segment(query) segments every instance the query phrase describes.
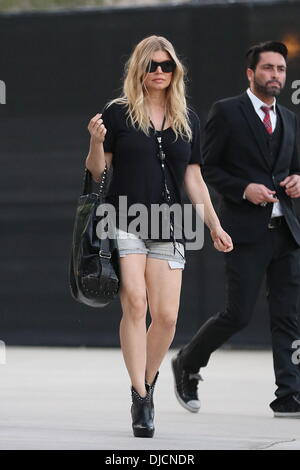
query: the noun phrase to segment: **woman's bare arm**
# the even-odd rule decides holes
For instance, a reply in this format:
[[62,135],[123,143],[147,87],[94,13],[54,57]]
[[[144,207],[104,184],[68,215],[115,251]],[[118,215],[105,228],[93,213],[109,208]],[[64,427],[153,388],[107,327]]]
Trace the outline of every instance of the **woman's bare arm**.
[[202,176],[200,166],[197,164],[191,164],[187,167],[184,179],[184,183],[187,194],[190,200],[203,220],[210,230],[211,237],[217,250],[226,252],[231,251],[233,247],[231,238],[222,228],[218,217],[215,211],[205,182]]
[[90,121],[88,127],[91,136],[90,139],[90,143],[89,152],[85,164],[86,167],[91,173],[94,181],[98,183],[101,179],[101,176],[105,168],[105,163],[109,168],[112,162],[112,158],[113,154],[104,152],[103,144],[105,137],[106,129],[101,118],[102,115],[98,113]]

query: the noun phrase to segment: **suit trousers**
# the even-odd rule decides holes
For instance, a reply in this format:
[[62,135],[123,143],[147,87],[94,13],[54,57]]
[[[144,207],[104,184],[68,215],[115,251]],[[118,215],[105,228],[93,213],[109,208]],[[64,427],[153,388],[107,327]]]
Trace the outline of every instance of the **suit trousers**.
[[184,369],[194,372],[207,365],[211,354],[234,334],[246,327],[251,318],[264,277],[266,274],[267,296],[269,307],[274,369],[277,388],[275,393],[278,399],[300,391],[300,365],[294,364],[291,357],[295,351],[292,346],[293,342],[300,339],[298,310],[300,289],[300,249],[285,222],[280,227],[268,230],[258,242],[250,244],[237,244],[230,253],[224,254],[225,258],[227,291],[226,309],[207,320],[189,343],[180,352],[180,356]]

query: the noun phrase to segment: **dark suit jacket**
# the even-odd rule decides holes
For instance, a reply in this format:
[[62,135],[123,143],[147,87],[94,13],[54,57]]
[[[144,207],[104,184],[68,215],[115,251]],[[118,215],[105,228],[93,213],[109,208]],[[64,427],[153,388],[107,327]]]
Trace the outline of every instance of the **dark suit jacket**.
[[244,190],[249,183],[256,183],[263,184],[270,189],[275,190],[288,225],[296,241],[300,245],[300,225],[295,212],[293,199],[287,196],[283,188],[278,185],[286,176],[300,172],[300,165],[297,147],[297,119],[295,114],[286,108],[277,104],[276,110],[282,118],[283,130],[283,135],[278,157],[272,169],[270,165],[269,153],[263,127],[247,94],[246,92],[239,96],[218,101],[212,106],[204,132],[203,154],[205,163],[203,167],[203,173],[205,181],[221,194],[220,220],[223,227],[236,243],[250,243],[259,240],[268,229],[268,223],[271,216],[273,204],[269,203],[264,207],[252,203],[243,199]]

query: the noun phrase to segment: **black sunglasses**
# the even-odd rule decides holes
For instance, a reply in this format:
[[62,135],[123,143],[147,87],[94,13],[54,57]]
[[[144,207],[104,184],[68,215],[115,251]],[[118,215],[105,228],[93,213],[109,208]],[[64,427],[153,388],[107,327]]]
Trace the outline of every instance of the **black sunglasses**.
[[176,66],[175,62],[172,60],[168,60],[161,62],[151,61],[150,64],[149,68],[148,73],[154,73],[160,65],[162,72],[167,73],[173,72],[175,70]]

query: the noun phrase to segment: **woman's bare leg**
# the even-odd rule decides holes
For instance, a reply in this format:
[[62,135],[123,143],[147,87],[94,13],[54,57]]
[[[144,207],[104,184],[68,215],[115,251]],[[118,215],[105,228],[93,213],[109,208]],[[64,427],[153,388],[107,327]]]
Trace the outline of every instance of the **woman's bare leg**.
[[168,262],[169,261],[148,257],[146,265],[146,282],[149,307],[152,321],[147,333],[146,379],[148,383],[152,383],[163,359],[171,344],[174,337],[179,306],[180,298],[182,275],[182,269],[170,269]]
[[120,293],[120,297],[123,313],[120,325],[120,338],[122,351],[125,363],[134,389],[142,396],[146,396],[145,382],[146,360],[146,327],[147,299],[145,279],[146,255],[142,254],[130,254],[120,258],[121,280]]

